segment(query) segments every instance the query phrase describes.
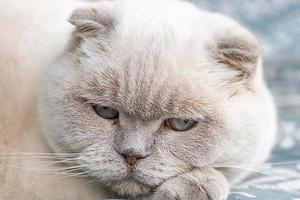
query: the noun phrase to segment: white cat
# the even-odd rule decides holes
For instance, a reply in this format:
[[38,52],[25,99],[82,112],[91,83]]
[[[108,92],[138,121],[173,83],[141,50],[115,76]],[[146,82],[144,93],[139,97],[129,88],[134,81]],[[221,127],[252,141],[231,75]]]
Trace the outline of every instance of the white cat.
[[[55,48],[50,48],[43,52],[39,49],[34,50],[42,55],[34,55],[35,59],[51,60],[60,50],[61,53],[48,68],[43,80],[39,103],[39,120],[44,134],[53,151],[67,155],[68,165],[77,169],[98,185],[117,196],[133,199],[206,199],[217,200],[226,199],[232,186],[239,182],[249,171],[240,169],[250,168],[264,161],[268,156],[275,139],[276,121],[274,105],[263,78],[260,47],[254,36],[232,20],[222,15],[201,11],[189,3],[175,0],[116,0],[76,9],[68,20],[76,27],[71,35],[72,28],[61,22],[62,32],[55,37],[44,37],[46,43],[51,42]],[[68,42],[64,52],[61,48]]]

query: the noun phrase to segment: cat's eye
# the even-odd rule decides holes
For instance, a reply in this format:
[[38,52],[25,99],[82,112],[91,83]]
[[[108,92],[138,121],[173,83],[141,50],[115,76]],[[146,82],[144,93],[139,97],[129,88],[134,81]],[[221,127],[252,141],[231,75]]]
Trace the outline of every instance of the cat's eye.
[[93,108],[98,115],[106,119],[114,119],[118,118],[119,114],[120,113],[116,110],[112,108],[104,106],[94,105],[93,104]]
[[167,127],[176,131],[185,131],[194,127],[197,123],[197,121],[189,119],[172,118],[165,120],[165,123]]

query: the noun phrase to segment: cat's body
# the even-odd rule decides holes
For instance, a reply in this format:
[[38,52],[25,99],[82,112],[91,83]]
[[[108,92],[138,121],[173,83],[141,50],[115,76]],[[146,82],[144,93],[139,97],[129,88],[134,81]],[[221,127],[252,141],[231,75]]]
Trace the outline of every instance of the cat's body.
[[[74,8],[83,6],[84,2],[54,1],[44,1],[44,6],[37,1],[32,0],[25,5],[20,1],[0,2],[4,6],[8,8],[6,13],[0,15],[0,24],[6,31],[0,33],[2,38],[8,38],[0,48],[1,103],[5,102],[0,111],[1,117],[1,145],[20,151],[39,152],[50,152],[41,135],[35,109],[38,88],[43,68],[56,56],[60,55],[50,66],[43,83],[40,101],[40,122],[50,146],[57,152],[77,155],[75,164],[81,164],[83,170],[98,183],[121,195],[137,196],[142,199],[146,195],[153,199],[169,198],[196,199],[203,195],[203,189],[212,200],[224,199],[228,195],[229,187],[239,181],[247,172],[238,169],[253,167],[266,159],[274,142],[275,134],[275,113],[272,99],[263,81],[259,47],[254,37],[234,22],[225,17],[200,11],[187,3],[172,1],[142,1],[119,3],[104,2],[91,6],[95,9],[84,9],[75,11],[69,21],[78,28],[72,35],[73,27],[63,20],[68,18]],[[86,184],[86,180],[81,180],[70,177],[62,180],[53,178],[50,187],[46,178],[54,174],[48,172],[44,174],[22,168],[17,170],[8,166],[14,165],[32,168],[45,165],[32,162],[0,159],[2,166],[0,180],[0,193],[2,198],[21,199],[24,195],[31,199],[93,199],[103,197],[99,189]],[[164,121],[171,118],[193,119],[199,122],[188,131],[175,131],[164,126]],[[111,121],[100,117],[91,109],[94,104],[112,107],[119,111],[119,119]],[[134,168],[126,166],[122,154],[133,152],[144,158],[138,161]],[[22,13],[8,17],[11,13],[18,12],[18,7]],[[6,148],[1,148],[1,152],[7,152]]]
[[[62,52],[68,41],[69,34],[72,28],[66,20],[75,8],[82,5],[82,2],[71,1],[51,0],[47,1],[33,0],[26,1],[20,0],[0,0],[0,6],[2,10],[0,13],[0,39],[1,43],[0,48],[0,200],[65,200],[82,199],[93,200],[104,197],[98,189],[94,190],[85,182],[74,177],[67,177],[56,173],[52,169],[60,166],[47,166],[47,164],[53,163],[54,159],[49,159],[41,158],[44,153],[52,152],[46,143],[41,133],[37,120],[37,97],[40,85],[40,79],[45,68],[55,56]],[[21,152],[32,152],[31,156]]]

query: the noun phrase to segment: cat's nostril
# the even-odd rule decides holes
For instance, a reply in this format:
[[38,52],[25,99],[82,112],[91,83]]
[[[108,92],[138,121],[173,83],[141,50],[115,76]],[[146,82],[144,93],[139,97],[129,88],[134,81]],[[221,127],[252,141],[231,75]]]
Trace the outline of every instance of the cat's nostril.
[[145,155],[137,153],[132,150],[125,150],[121,151],[119,150],[115,147],[114,146],[115,151],[120,155],[123,157],[126,162],[130,167],[134,166],[137,162],[137,161],[145,158],[149,156],[151,154],[145,154]]
[[127,154],[123,153],[125,154],[121,154],[124,158],[129,166],[134,166],[138,160],[145,158],[146,157],[140,156],[142,155],[137,155],[133,153],[127,153],[129,154],[125,153]]

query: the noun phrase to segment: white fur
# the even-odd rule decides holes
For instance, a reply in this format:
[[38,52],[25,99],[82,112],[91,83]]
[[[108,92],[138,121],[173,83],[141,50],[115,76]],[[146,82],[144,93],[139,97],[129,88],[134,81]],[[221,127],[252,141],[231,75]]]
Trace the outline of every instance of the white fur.
[[[134,196],[138,194],[149,192],[149,186],[156,186],[178,174],[170,165],[175,165],[187,167],[192,163],[201,165],[208,164],[224,173],[229,184],[233,185],[239,182],[247,173],[236,170],[230,171],[223,169],[234,166],[250,168],[262,162],[267,158],[274,143],[276,124],[274,103],[263,80],[262,64],[258,62],[253,79],[249,81],[253,92],[246,90],[242,84],[231,86],[227,81],[239,72],[223,65],[217,65],[208,59],[209,53],[206,48],[206,44],[213,44],[217,34],[227,30],[226,34],[236,33],[241,37],[246,37],[252,40],[252,36],[236,22],[222,15],[200,11],[189,3],[172,0],[153,1],[139,0],[125,0],[113,2],[101,3],[94,5],[86,5],[105,10],[116,19],[117,25],[112,42],[107,47],[110,52],[109,56],[101,54],[94,40],[85,39],[81,49],[89,58],[79,57],[81,63],[79,72],[66,54],[59,57],[49,68],[43,82],[39,114],[43,130],[50,145],[56,152],[74,151],[82,153],[79,163],[87,166],[86,170],[101,183],[122,194]],[[154,157],[148,162],[142,162],[136,173],[139,183],[129,180],[121,180],[127,174],[127,169],[119,155],[111,149],[113,138],[106,134],[114,131],[105,120],[100,119],[89,111],[77,111],[73,101],[68,102],[64,95],[69,94],[75,88],[81,86],[86,89],[91,80],[106,70],[115,70],[120,76],[123,84],[128,83],[131,87],[131,91],[127,94],[124,88],[119,89],[120,94],[125,94],[123,106],[131,106],[125,100],[132,97],[138,89],[136,80],[140,79],[147,82],[154,75],[155,84],[154,89],[162,86],[162,82],[173,76],[173,80],[168,82],[171,86],[169,90],[178,86],[185,97],[198,98],[210,104],[213,108],[205,107],[207,113],[211,110],[221,113],[224,125],[224,132],[229,133],[223,141],[219,140],[215,147],[209,150],[209,155],[199,154],[196,161],[194,153],[190,158],[189,163],[175,158],[170,154],[166,153],[167,149],[177,150],[181,156],[180,146],[172,146],[171,140],[176,144],[176,138],[185,139],[181,134],[168,132],[164,136],[160,136],[159,147]],[[13,19],[21,22],[27,28],[22,28],[17,37],[24,36],[24,40],[17,42],[21,53],[15,60],[27,62],[29,66],[19,65],[27,70],[37,71],[56,56],[62,53],[73,28],[65,21],[70,15],[74,7],[83,6],[84,2],[58,1],[45,3],[45,7],[38,1],[31,0],[25,4],[15,0],[8,3],[0,2],[9,9],[7,13],[19,13]],[[162,118],[149,122],[145,128],[138,122],[124,116],[126,131],[133,134],[133,128],[145,134],[161,124]],[[143,149],[150,137],[131,137],[136,140],[137,145],[133,142],[125,144],[136,149]],[[76,122],[86,122],[86,127],[78,127],[74,132],[72,128],[73,116],[66,116],[73,108],[75,114],[82,114]],[[132,58],[129,72],[131,76],[126,76],[121,63],[125,57]],[[170,171],[156,171],[150,167],[159,168],[153,161],[163,162]],[[228,99],[233,89],[240,88],[239,94]],[[153,57],[158,55],[160,67],[158,71],[153,64],[157,61]],[[16,10],[21,4],[28,11],[24,13]],[[215,176],[218,183],[224,181],[217,172]],[[227,196],[226,192],[220,194],[216,193],[216,200],[220,196]],[[85,92],[86,97],[96,100],[91,94]],[[140,61],[145,61],[144,65],[137,65]],[[29,7],[36,4],[40,9]],[[138,76],[138,71],[142,69],[142,75]],[[162,95],[167,95],[169,91],[165,90]],[[99,78],[98,82],[104,84],[103,80]],[[197,148],[202,144],[192,144]],[[194,114],[200,118],[203,114]],[[111,181],[120,181],[112,185]],[[149,54],[149,43],[152,49]],[[214,131],[220,133],[217,127]],[[186,85],[180,87],[181,82]],[[35,11],[29,16],[30,11]],[[23,20],[27,18],[35,20]]]

